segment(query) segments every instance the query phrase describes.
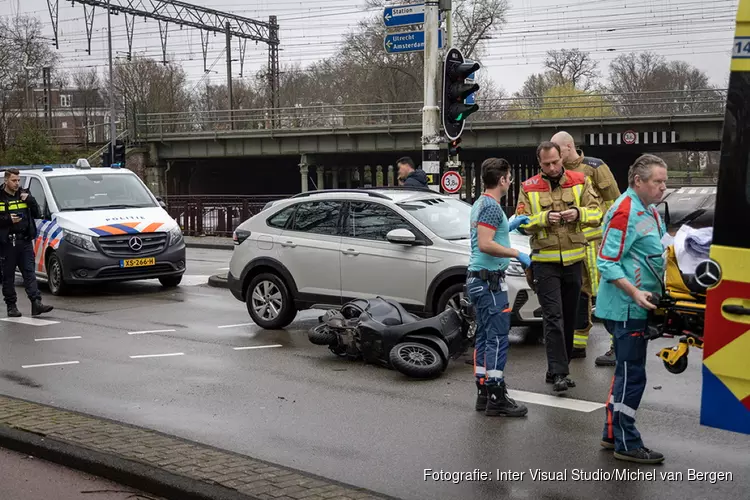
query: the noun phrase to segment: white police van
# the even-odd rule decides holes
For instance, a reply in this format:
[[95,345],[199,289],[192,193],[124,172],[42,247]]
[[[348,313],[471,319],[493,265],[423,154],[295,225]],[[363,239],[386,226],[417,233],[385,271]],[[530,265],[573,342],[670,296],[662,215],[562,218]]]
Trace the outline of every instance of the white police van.
[[[165,211],[163,202],[152,193],[136,174],[129,170],[117,167],[92,169],[86,159],[79,159],[75,165],[32,167],[19,167],[22,188],[28,190],[38,203],[43,217],[36,221],[37,237],[34,243],[36,276],[47,281],[52,295],[62,295],[72,285],[147,279],[158,279],[164,287],[178,287],[186,268],[186,252],[182,232],[176,221]],[[0,167],[0,171],[12,167]]]

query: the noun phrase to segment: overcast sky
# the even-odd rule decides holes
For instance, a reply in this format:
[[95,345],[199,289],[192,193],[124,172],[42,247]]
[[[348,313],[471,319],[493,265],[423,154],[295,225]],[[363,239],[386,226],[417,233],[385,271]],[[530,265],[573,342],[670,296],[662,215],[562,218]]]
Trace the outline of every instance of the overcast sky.
[[[685,60],[706,71],[714,84],[723,85],[728,76],[737,0],[509,0],[507,23],[488,43],[486,55],[480,62],[495,82],[510,94],[518,89],[529,74],[541,71],[545,52],[550,49],[575,48],[591,52],[605,77],[610,61],[618,55],[632,51],[652,50],[668,58]],[[334,53],[340,46],[343,34],[354,28],[359,20],[382,15],[382,10],[365,10],[363,0],[191,0],[204,6],[256,19],[267,21],[269,15],[276,15],[280,26],[281,64],[299,63],[303,66]],[[86,36],[83,5],[59,0],[59,51],[65,69],[93,66],[107,71],[107,13],[96,8],[91,56],[86,53]],[[211,36],[207,64],[213,71],[204,75],[200,35],[198,30],[169,25],[167,60],[181,63],[189,75],[189,82],[196,86],[207,78],[214,83],[226,82],[225,40],[223,35]],[[133,52],[162,60],[158,23],[152,20],[137,19]],[[46,36],[53,36],[47,0],[0,0],[0,16],[11,16],[19,13],[37,15],[44,23]],[[245,76],[253,73],[268,61],[265,43],[247,42],[244,67]],[[123,16],[112,16],[115,57],[124,58],[127,51],[127,40]],[[239,78],[239,41],[235,40],[233,47],[233,73]]]

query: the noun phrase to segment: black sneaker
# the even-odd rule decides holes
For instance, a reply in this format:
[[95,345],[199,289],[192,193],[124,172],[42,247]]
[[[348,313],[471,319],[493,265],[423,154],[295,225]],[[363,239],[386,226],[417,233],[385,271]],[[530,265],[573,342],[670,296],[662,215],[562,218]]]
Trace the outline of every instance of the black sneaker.
[[9,305],[7,308],[7,313],[8,317],[21,317],[22,313],[18,310],[16,305]]
[[[545,382],[550,384],[554,384],[555,379],[554,375],[548,372],[547,371],[545,378]],[[568,377],[565,378],[567,384],[569,388],[573,388],[577,386],[576,385],[574,381]]]
[[496,385],[487,386],[488,396],[488,401],[485,413],[488,416],[522,417],[526,415],[528,410],[525,406],[517,403],[508,395],[505,383],[504,381]]
[[616,359],[614,349],[610,348],[605,354],[600,356],[595,359],[595,366],[616,366]]
[[555,375],[554,380],[553,391],[558,392],[566,391],[569,386],[567,382],[567,378],[561,375]]
[[487,406],[488,401],[488,397],[487,386],[477,381],[475,382],[477,389],[477,397],[475,407],[476,411],[485,411]]
[[664,461],[664,456],[660,453],[644,447],[635,450],[627,451],[614,452],[614,457],[621,460],[632,462],[647,464],[656,464]]

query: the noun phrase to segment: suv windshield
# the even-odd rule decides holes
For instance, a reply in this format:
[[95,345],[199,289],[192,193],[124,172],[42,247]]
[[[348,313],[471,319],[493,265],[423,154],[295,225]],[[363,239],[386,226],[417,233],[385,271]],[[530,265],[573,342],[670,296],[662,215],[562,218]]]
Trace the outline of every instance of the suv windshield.
[[468,239],[470,235],[470,225],[471,205],[454,198],[430,198],[421,200],[399,203],[399,207],[407,211],[438,236],[444,239],[451,240]]
[[56,203],[61,211],[70,210],[85,210],[153,207],[157,206],[147,189],[142,185],[136,176],[129,174],[91,174],[48,177],[48,183]]

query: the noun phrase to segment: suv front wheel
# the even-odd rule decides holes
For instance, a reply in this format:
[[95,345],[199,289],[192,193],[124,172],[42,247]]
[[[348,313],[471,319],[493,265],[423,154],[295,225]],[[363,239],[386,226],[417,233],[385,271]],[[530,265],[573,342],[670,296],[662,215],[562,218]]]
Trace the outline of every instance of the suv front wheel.
[[296,313],[293,300],[285,283],[276,274],[264,273],[252,278],[246,293],[246,303],[248,311],[253,321],[259,326],[265,329],[278,329],[286,327],[294,320]]

